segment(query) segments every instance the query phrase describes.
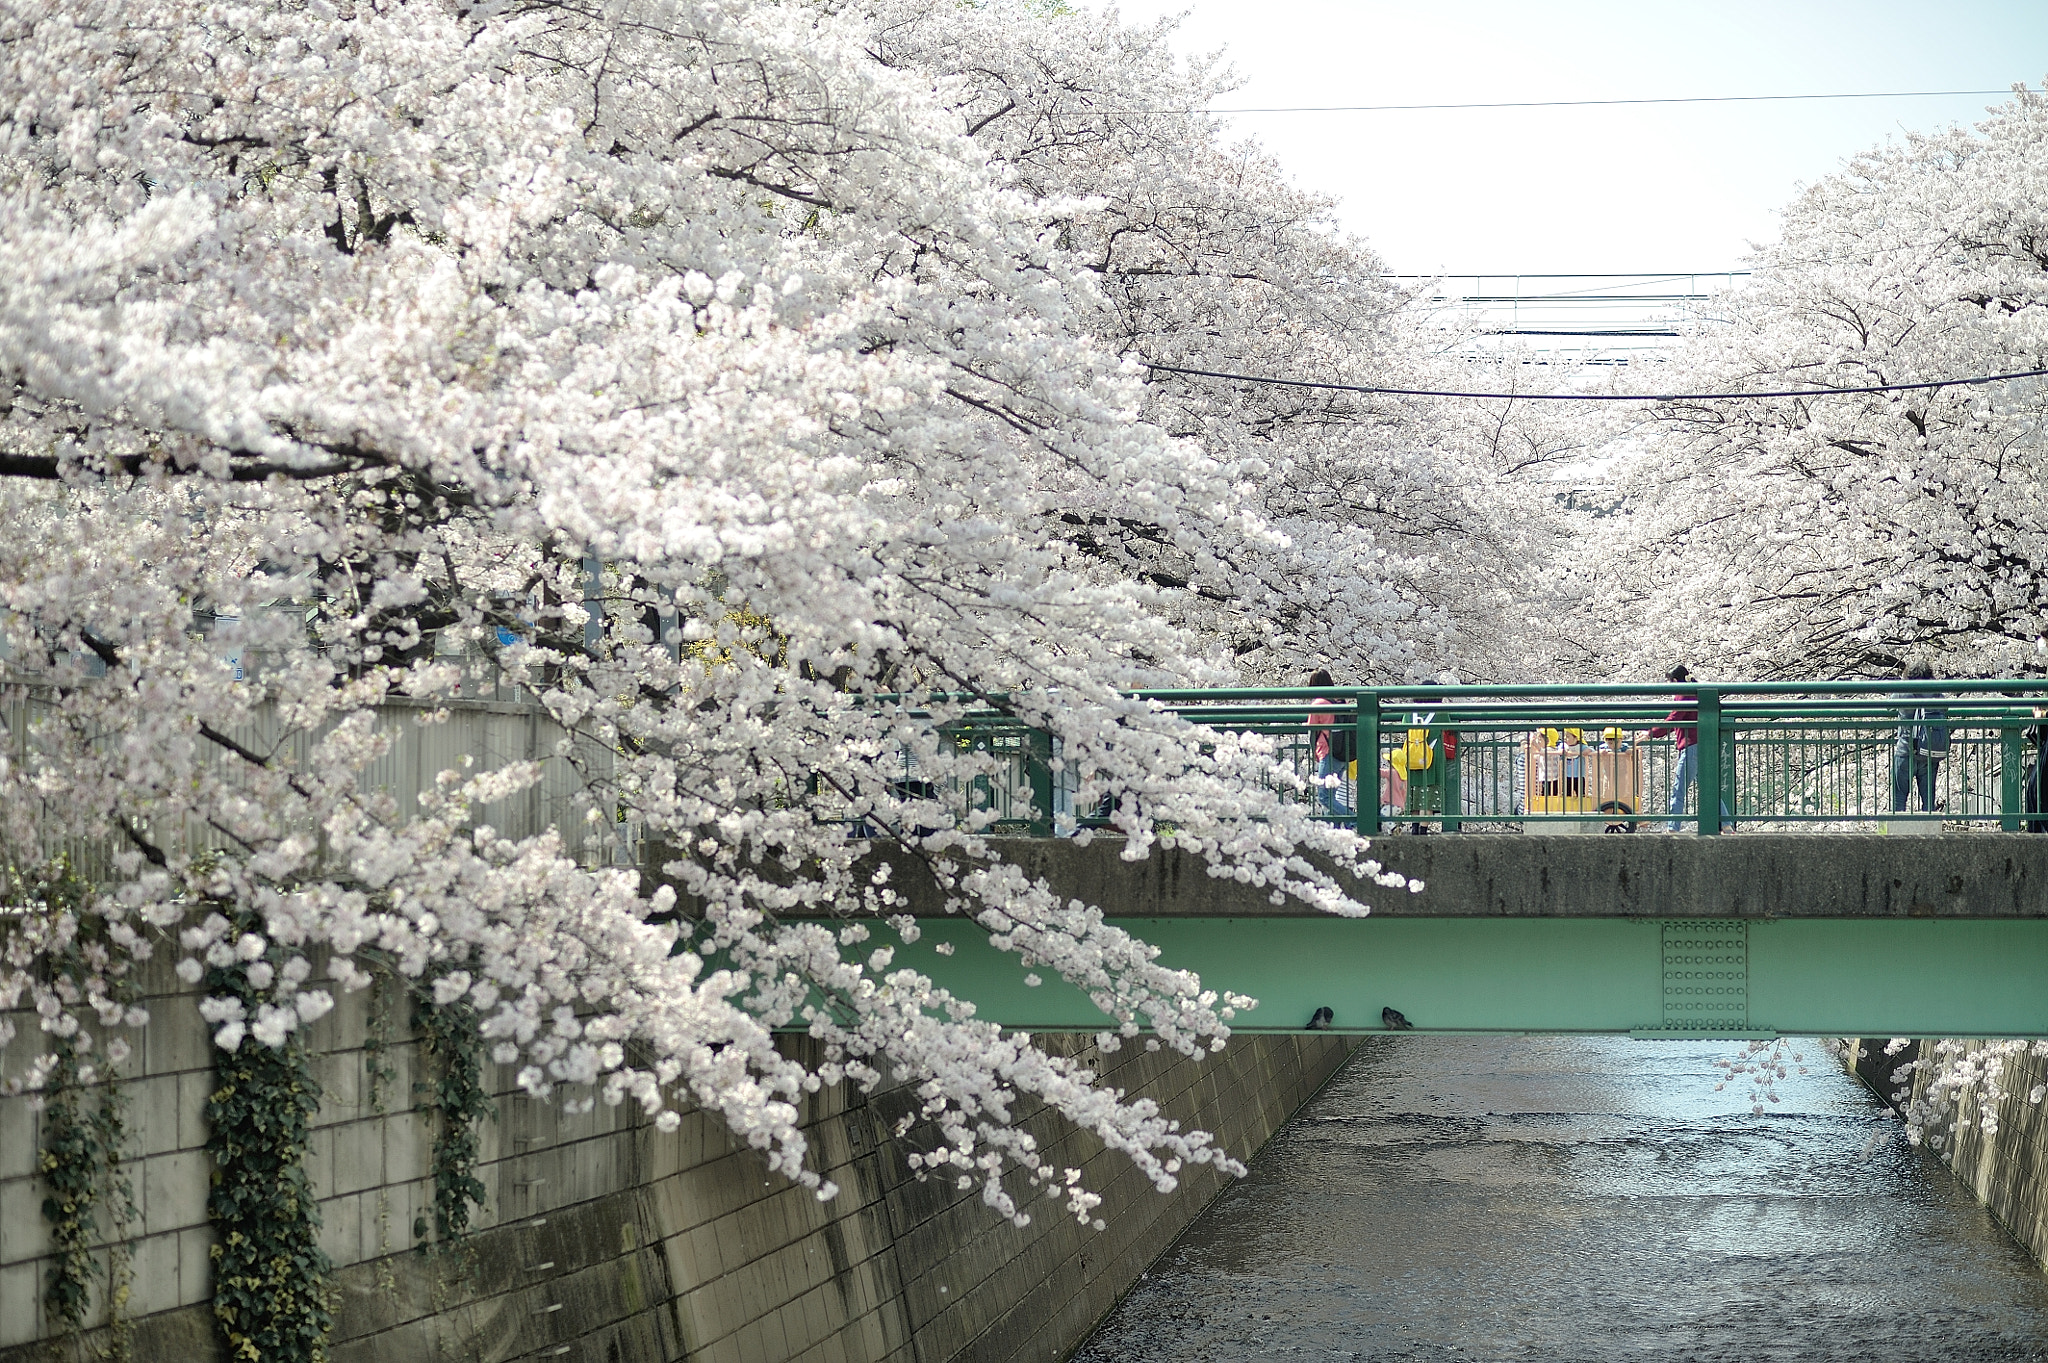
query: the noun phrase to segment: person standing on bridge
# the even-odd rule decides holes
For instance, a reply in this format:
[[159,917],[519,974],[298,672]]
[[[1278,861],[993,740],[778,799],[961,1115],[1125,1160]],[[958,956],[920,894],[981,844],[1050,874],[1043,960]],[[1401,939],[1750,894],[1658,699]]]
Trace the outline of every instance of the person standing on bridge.
[[2048,833],[2048,706],[2034,705],[2031,713],[2036,722],[2024,730],[2024,747],[2027,755],[2023,781],[2023,809],[2029,817],[2023,826],[2028,833]]
[[[1901,709],[1892,765],[1892,811],[1904,812],[1909,794],[1917,786],[1921,813],[1932,813],[1935,808],[1935,791],[1940,765],[1950,747],[1945,707],[1923,704]],[[1911,682],[1934,680],[1933,668],[1923,659],[1916,659],[1903,670],[1902,679]],[[1907,701],[1936,699],[1917,692],[1901,692],[1899,698]]]
[[[1670,736],[1675,740],[1676,757],[1673,782],[1668,809],[1669,818],[1668,829],[1672,832],[1679,832],[1689,787],[1696,787],[1698,778],[1697,697],[1682,693],[1674,697],[1679,706],[1665,717],[1664,723],[1650,728],[1647,735],[1651,738]],[[1692,679],[1686,666],[1682,663],[1671,667],[1666,679],[1680,685],[1689,684]],[[1724,799],[1720,805],[1723,826],[1732,826],[1732,820]]]
[[[1335,723],[1336,715],[1311,713],[1306,721],[1315,735],[1313,754],[1316,764],[1317,798],[1325,812],[1332,815],[1341,815],[1350,802],[1342,797],[1354,745],[1354,735]],[[1336,685],[1330,671],[1318,668],[1309,675],[1307,683],[1311,688],[1330,688]],[[1325,697],[1316,697],[1310,703],[1311,707],[1334,707],[1338,703]]]

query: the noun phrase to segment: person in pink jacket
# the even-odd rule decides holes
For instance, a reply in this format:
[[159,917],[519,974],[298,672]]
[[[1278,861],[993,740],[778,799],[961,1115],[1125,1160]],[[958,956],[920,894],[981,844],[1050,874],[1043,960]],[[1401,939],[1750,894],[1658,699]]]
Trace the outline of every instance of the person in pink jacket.
[[[1350,734],[1339,731],[1334,714],[1311,714],[1306,721],[1314,733],[1313,754],[1316,764],[1317,798],[1326,814],[1341,815],[1349,802],[1344,793],[1350,758]],[[1317,669],[1309,675],[1307,683],[1310,687],[1325,688],[1335,686],[1334,678],[1327,669]],[[1339,702],[1318,696],[1310,702],[1311,707],[1335,707]]]
[[[1678,832],[1681,827],[1680,817],[1684,810],[1688,787],[1697,785],[1698,765],[1697,698],[1681,693],[1673,698],[1679,705],[1661,723],[1648,729],[1648,736],[1652,738],[1671,736],[1675,739],[1676,757],[1673,784],[1668,807],[1670,832]],[[1667,674],[1667,680],[1684,686],[1692,680],[1686,666],[1678,663]],[[1722,823],[1725,827],[1733,824],[1724,798],[1721,804]]]

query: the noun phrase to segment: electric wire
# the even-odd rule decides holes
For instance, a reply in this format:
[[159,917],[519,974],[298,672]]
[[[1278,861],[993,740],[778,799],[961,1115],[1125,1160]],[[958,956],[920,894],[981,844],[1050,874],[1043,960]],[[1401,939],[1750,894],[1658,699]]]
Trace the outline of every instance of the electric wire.
[[1124,115],[1139,114],[1184,115],[1202,113],[1227,114],[1342,113],[1477,110],[1708,104],[1896,98],[2008,96],[2015,92],[2010,88],[1995,90],[1963,90],[1818,93],[1529,101],[1471,102],[1341,106],[1273,106],[1202,109],[1112,110],[1103,112]]
[[1901,384],[1731,393],[1591,394],[1575,393],[1514,393],[1430,390],[1345,384],[1204,370],[1140,361],[1151,371],[1258,384],[1377,395],[1542,401],[1623,402],[1673,402],[1834,396],[1914,391],[1985,384],[2020,379],[2048,376],[2048,369]]
[[[1753,272],[1747,270],[1679,270],[1673,271],[1593,272],[1547,272],[1506,271],[1478,272],[1466,271],[1429,274],[1382,273],[1379,278],[1420,280],[1518,278],[1527,279],[1620,279],[1662,282],[1681,278],[1747,276]],[[1617,285],[1600,287],[1622,287]]]

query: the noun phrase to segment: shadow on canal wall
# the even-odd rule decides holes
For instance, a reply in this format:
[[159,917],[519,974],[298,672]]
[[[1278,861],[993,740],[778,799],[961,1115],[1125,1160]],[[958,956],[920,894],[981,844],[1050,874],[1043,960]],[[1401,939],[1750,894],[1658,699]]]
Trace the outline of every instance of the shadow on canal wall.
[[[2027,1097],[2036,1086],[2048,1084],[2048,1062],[2029,1053],[2008,1058],[2000,1083],[2001,1097],[1989,1108],[1997,1129],[1988,1135],[1982,1128],[1986,1110],[1982,1093],[1972,1090],[1963,1097],[1955,1131],[1940,1154],[1952,1173],[1976,1194],[2004,1227],[2042,1263],[2048,1266],[2048,1102],[2030,1103]],[[1854,1073],[1889,1105],[1898,1087],[1891,1077],[1900,1068],[1917,1057],[1922,1043],[1914,1042],[1895,1056],[1884,1055],[1885,1038],[1851,1040]],[[1927,1076],[1916,1071],[1913,1081],[1913,1096],[1925,1096]]]
[[[1109,1229],[1081,1228],[1051,1197],[1031,1200],[1028,1228],[1001,1221],[974,1191],[913,1175],[886,1132],[916,1105],[907,1089],[850,1098],[840,1089],[810,1096],[804,1116],[815,1165],[842,1188],[829,1204],[775,1174],[713,1116],[691,1111],[675,1133],[658,1133],[632,1103],[572,1116],[512,1092],[510,1069],[486,1065],[500,1117],[482,1125],[477,1174],[489,1191],[474,1234],[452,1249],[415,1247],[414,1217],[432,1213],[431,1124],[413,1105],[417,1055],[402,1002],[387,1000],[375,1022],[368,992],[349,996],[311,1031],[323,1099],[307,1163],[324,1218],[320,1242],[334,1263],[333,1363],[439,1360],[485,1363],[562,1358],[567,1363],[674,1363],[691,1360],[941,1363],[953,1359],[1053,1359],[1066,1355],[1226,1183],[1207,1165],[1161,1196],[1123,1157],[1041,1115],[1029,1125],[1056,1164],[1084,1169]],[[126,1241],[134,1278],[124,1314],[135,1358],[211,1363],[225,1356],[212,1320],[204,1106],[215,1084],[212,1048],[191,992],[155,962],[144,977],[156,1021],[126,1068],[130,1134],[124,1165],[138,1204]],[[1047,1047],[1090,1063],[1110,1085],[1153,1100],[1185,1126],[1207,1129],[1247,1161],[1344,1061],[1353,1038],[1241,1036],[1202,1062],[1132,1046],[1104,1055],[1087,1036],[1045,1036]],[[0,1100],[0,1363],[71,1357],[41,1303],[51,1250],[37,1165],[42,1119],[17,1097]],[[94,1284],[96,1322],[105,1324],[104,1277]],[[85,1354],[106,1341],[103,1328],[84,1336]],[[35,1044],[31,1018],[16,1049]]]

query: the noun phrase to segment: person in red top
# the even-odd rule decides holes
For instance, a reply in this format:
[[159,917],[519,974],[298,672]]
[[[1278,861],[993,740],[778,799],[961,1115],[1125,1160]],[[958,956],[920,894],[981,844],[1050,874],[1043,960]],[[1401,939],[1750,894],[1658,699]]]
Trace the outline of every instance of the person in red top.
[[[1681,693],[1673,698],[1679,706],[1666,716],[1664,722],[1649,729],[1648,736],[1652,738],[1670,736],[1674,738],[1677,758],[1668,809],[1670,831],[1677,832],[1681,827],[1680,817],[1685,807],[1687,788],[1697,784],[1698,772],[1697,700],[1694,696]],[[1667,674],[1667,680],[1682,685],[1692,681],[1688,669],[1682,664],[1677,664]],[[1726,825],[1732,822],[1724,799],[1721,806],[1722,823]]]
[[[1349,759],[1339,760],[1337,745],[1333,743],[1335,714],[1312,714],[1307,718],[1307,724],[1316,732],[1313,747],[1317,778],[1317,798],[1326,813],[1336,815],[1343,813],[1340,792]],[[1335,686],[1334,678],[1327,669],[1317,669],[1308,676],[1307,684],[1312,687],[1326,688]],[[1312,707],[1334,707],[1338,702],[1318,696],[1310,702]]]

